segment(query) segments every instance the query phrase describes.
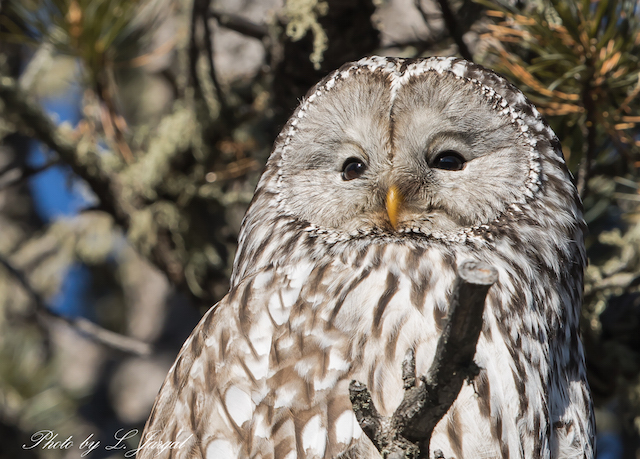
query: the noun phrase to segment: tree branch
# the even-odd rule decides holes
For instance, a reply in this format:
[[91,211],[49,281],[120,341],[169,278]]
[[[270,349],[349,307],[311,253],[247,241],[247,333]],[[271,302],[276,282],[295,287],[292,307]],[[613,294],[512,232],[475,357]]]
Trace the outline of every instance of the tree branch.
[[95,151],[90,151],[82,155],[78,150],[78,144],[67,134],[57,127],[37,103],[30,99],[13,78],[3,77],[0,80],[0,98],[4,103],[6,112],[14,117],[22,131],[26,134],[38,139],[59,155],[60,159],[70,166],[74,173],[86,181],[89,186],[99,199],[103,208],[114,217],[117,223],[126,229],[129,225],[132,206],[128,205],[125,200],[121,199],[121,187],[101,166],[99,158]]
[[200,13],[204,31],[204,39],[205,49],[209,70],[209,75],[215,89],[221,108],[224,120],[231,121],[232,112],[231,112],[221,85],[217,76],[216,68],[214,59],[213,36],[209,23],[209,16],[208,12],[210,6],[211,0],[203,0],[202,9]]
[[[473,61],[473,57],[463,39],[463,33],[456,17],[449,5],[447,0],[438,0],[438,3],[442,12],[442,17],[448,30],[457,46],[460,54],[463,58],[469,61]],[[423,9],[420,0],[415,0],[416,7],[418,8],[426,22],[427,15]]]
[[[127,232],[130,228],[132,216],[138,211],[140,197],[130,189],[125,200],[124,187],[119,177],[105,171],[97,152],[90,146],[88,152],[83,152],[78,143],[71,138],[70,134],[57,127],[41,107],[26,94],[12,78],[2,77],[0,81],[0,100],[4,102],[5,111],[26,135],[37,139],[57,153],[61,161],[67,164],[75,174],[85,181],[100,201],[99,208],[112,216],[117,224]],[[185,282],[182,266],[176,270],[176,258],[170,247],[158,245],[153,248],[149,259],[180,289],[191,294]]]
[[209,16],[216,19],[221,26],[247,36],[261,40],[265,38],[269,35],[268,27],[263,24],[256,24],[240,16],[213,10],[209,12]]
[[587,59],[587,64],[589,67],[589,75],[586,79],[586,84],[582,92],[582,104],[585,110],[586,116],[585,123],[582,127],[584,132],[585,142],[583,145],[583,156],[577,173],[576,186],[581,199],[584,200],[588,192],[588,182],[591,176],[592,168],[592,162],[595,157],[597,146],[596,142],[597,130],[597,106],[594,91],[592,84],[595,72],[595,66],[591,59]]
[[484,263],[468,260],[460,265],[453,287],[451,301],[445,325],[438,341],[434,360],[426,376],[421,376],[416,384],[414,350],[410,349],[402,364],[402,370],[405,392],[403,400],[390,418],[379,416],[366,385],[352,380],[350,387],[350,397],[355,414],[361,427],[384,457],[391,459],[407,459],[428,458],[430,439],[434,428],[450,408],[457,397],[465,379],[476,376],[478,370],[473,361],[477,343],[482,327],[482,317],[486,296],[490,287],[497,281],[498,275],[494,268]]
[[82,317],[68,318],[48,308],[43,298],[30,284],[23,273],[17,269],[7,260],[0,256],[0,264],[16,279],[23,289],[32,299],[35,305],[37,314],[41,314],[48,318],[53,318],[61,321],[69,325],[79,333],[86,336],[99,343],[114,349],[131,354],[143,356],[151,354],[153,348],[150,344],[114,332],[101,327],[94,323]]
[[[0,183],[0,191],[22,184],[26,180],[31,177],[40,173],[56,165],[60,165],[60,161],[52,160],[41,166],[36,167],[32,167],[28,166],[21,168],[21,175],[12,180],[10,180],[4,183]],[[5,174],[17,168],[13,165],[11,165],[1,171],[0,172],[0,182],[1,182]]]
[[422,5],[422,1],[420,0],[414,0],[414,5],[421,15],[425,24],[429,25],[430,21],[434,18],[425,11]]
[[191,78],[198,97],[203,97],[203,92],[206,86],[201,83],[198,73],[198,62],[203,52],[207,62],[209,78],[214,89],[216,97],[220,106],[221,120],[227,122],[232,122],[233,113],[230,109],[223,90],[217,76],[214,58],[214,54],[212,38],[212,32],[208,22],[210,18],[209,8],[211,0],[194,0],[192,10],[189,52],[190,60],[190,68]]

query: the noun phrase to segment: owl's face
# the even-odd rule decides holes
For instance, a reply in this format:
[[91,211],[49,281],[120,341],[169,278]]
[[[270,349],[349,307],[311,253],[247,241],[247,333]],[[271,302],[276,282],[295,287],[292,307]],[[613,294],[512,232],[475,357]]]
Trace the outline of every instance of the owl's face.
[[[287,213],[316,226],[348,233],[372,230],[392,233],[410,231],[426,234],[454,231],[490,222],[504,212],[508,206],[522,201],[524,188],[531,169],[530,145],[510,114],[500,106],[500,99],[488,97],[471,81],[457,77],[451,72],[426,71],[416,75],[404,74],[394,80],[389,72],[362,68],[334,81],[329,89],[317,90],[294,118],[295,135],[289,136],[280,166],[279,194]],[[312,103],[317,96],[323,103]]]

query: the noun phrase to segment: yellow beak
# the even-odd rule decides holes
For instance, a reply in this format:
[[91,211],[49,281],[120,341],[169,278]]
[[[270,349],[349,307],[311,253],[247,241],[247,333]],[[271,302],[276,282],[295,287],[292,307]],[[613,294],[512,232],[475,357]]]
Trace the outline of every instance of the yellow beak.
[[386,198],[386,208],[390,223],[394,229],[397,229],[398,218],[400,207],[403,201],[402,195],[396,185],[391,185],[388,190]]

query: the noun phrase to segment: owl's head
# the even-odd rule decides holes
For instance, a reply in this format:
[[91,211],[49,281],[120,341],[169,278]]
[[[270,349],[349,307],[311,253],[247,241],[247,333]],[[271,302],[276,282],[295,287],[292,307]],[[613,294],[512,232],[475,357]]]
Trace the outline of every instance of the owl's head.
[[[285,128],[271,161],[277,170],[275,189],[281,212],[329,231],[348,234],[369,232],[447,234],[488,224],[513,207],[523,204],[539,191],[541,180],[541,155],[545,153],[561,160],[561,154],[551,146],[555,138],[540,116],[519,91],[493,72],[458,59],[435,58],[412,61],[383,58],[369,58],[343,67],[318,84],[307,96]],[[543,132],[546,145],[542,145],[533,127]]]
[[[380,240],[459,241],[503,232],[505,226],[517,222],[529,243],[545,232],[552,241],[575,239],[573,229],[581,220],[580,204],[557,139],[539,113],[520,91],[494,72],[458,58],[430,58],[414,60],[372,57],[346,65],[329,75],[311,90],[281,132],[246,217],[240,239],[240,258],[254,258],[277,233],[290,235],[293,242],[298,232],[322,235],[321,241]],[[549,232],[557,228],[558,236]]]

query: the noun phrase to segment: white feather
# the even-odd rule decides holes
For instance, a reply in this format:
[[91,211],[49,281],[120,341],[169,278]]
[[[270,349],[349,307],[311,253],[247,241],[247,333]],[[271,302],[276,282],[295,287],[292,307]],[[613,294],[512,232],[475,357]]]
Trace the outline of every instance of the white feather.
[[311,457],[315,456],[323,458],[326,447],[327,439],[327,429],[322,424],[320,415],[314,415],[305,425],[302,432],[302,440],[303,448],[307,454]]

